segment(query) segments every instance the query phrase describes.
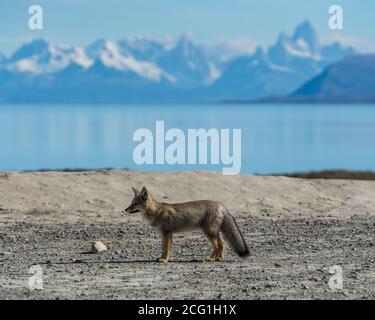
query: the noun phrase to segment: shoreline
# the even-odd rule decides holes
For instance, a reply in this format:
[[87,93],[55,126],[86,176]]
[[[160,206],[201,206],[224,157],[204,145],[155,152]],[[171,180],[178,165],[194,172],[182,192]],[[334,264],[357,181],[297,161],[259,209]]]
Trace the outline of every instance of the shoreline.
[[[342,180],[374,181],[375,181],[375,171],[366,170],[329,169],[331,170],[303,171],[280,173],[260,174],[256,173],[252,174],[239,174],[239,176],[267,176],[284,177],[306,179]],[[193,172],[195,171],[208,172],[204,170],[182,171],[139,171],[126,168],[122,168],[118,169],[109,167],[107,168],[75,168],[53,169],[44,169],[44,168],[32,170],[25,170],[19,171],[13,170],[9,170],[0,171],[0,174],[5,173],[51,173],[56,172],[71,173],[94,172],[114,172],[118,171],[139,172],[149,172],[160,173],[175,172],[173,173],[182,172]]]
[[323,170],[321,171],[313,171],[301,172],[281,174],[280,175],[276,174],[275,176],[284,176],[292,178],[313,179],[338,180],[347,180],[370,181],[375,181],[375,172],[371,171],[367,171],[345,170]]

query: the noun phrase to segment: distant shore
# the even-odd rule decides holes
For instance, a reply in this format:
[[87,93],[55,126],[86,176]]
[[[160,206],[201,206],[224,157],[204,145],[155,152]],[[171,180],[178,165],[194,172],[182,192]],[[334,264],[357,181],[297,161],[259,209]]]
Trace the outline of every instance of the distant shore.
[[314,179],[329,179],[350,180],[358,180],[371,181],[375,180],[375,172],[369,171],[362,171],[340,170],[326,170],[324,171],[300,172],[288,174],[281,174],[278,176],[284,176],[293,178]]
[[[257,176],[283,176],[292,178],[313,179],[329,179],[350,180],[375,181],[375,171],[362,171],[348,170],[338,169],[336,170],[332,170],[310,171],[302,172],[270,174],[254,174]],[[26,173],[39,172],[93,172],[114,171],[119,170],[128,171],[132,170],[125,168],[121,169],[107,168],[92,169],[88,168],[65,168],[63,169],[49,169],[29,170],[21,171]]]

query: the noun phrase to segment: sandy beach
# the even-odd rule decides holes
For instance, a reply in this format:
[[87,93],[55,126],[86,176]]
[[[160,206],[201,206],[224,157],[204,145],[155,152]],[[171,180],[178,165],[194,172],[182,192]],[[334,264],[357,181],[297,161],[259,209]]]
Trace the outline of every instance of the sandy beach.
[[[292,299],[375,299],[375,181],[301,179],[266,176],[228,176],[207,172],[190,172],[166,173],[119,171],[98,171],[94,172],[38,172],[26,173],[0,172],[0,299],[7,299],[216,299]],[[166,266],[153,261],[160,255],[160,237],[139,215],[126,215],[120,212],[128,206],[132,198],[131,186],[139,188],[145,185],[157,200],[170,203],[204,199],[221,201],[237,220],[250,247],[251,255],[247,260],[242,260],[229,251],[225,263],[204,262],[212,249],[205,237],[199,231],[176,235],[170,263]],[[43,269],[43,290],[30,290],[28,286],[29,268],[37,264]],[[333,290],[327,285],[330,277],[329,268],[335,265],[341,266],[343,271],[343,290]],[[99,240],[108,246],[108,251],[98,254],[89,254],[92,242]]]

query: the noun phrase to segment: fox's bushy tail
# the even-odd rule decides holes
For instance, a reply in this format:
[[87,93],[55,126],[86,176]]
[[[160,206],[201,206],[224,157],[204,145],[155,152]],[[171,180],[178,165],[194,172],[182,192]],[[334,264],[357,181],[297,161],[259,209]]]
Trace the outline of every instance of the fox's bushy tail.
[[232,215],[226,211],[224,214],[224,219],[220,229],[222,232],[224,237],[227,241],[233,250],[241,257],[246,257],[250,255],[250,251],[236,222]]

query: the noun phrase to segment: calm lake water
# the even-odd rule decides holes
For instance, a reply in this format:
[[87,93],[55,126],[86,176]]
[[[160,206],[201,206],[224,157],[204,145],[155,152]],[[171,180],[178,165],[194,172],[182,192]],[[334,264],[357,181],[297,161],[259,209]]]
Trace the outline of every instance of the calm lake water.
[[133,159],[133,151],[138,143],[133,141],[133,133],[140,128],[147,128],[155,132],[155,122],[162,119],[165,123],[165,129],[178,128],[183,130],[204,128],[229,129],[237,128],[242,130],[242,173],[279,173],[342,168],[360,170],[375,170],[375,106],[367,105],[226,105],[156,105],[0,105],[0,170],[20,170],[83,168],[126,168],[140,170],[184,170],[201,169],[221,171],[222,165],[136,165]]

